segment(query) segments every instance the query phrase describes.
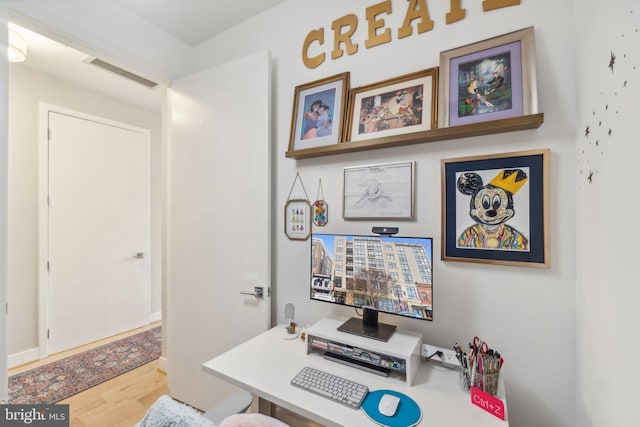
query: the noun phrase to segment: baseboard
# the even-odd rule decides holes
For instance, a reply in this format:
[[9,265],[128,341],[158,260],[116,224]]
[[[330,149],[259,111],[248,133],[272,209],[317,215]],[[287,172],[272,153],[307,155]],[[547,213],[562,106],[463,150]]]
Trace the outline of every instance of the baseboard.
[[158,360],[158,364],[157,369],[162,372],[166,374],[167,373],[168,363],[167,359],[165,356],[161,356]]
[[39,348],[32,348],[34,349],[27,350],[19,353],[13,354],[8,356],[8,365],[9,369],[35,361],[40,360],[40,352]]
[[162,313],[163,312],[159,311],[150,314],[150,323],[153,323],[162,320]]

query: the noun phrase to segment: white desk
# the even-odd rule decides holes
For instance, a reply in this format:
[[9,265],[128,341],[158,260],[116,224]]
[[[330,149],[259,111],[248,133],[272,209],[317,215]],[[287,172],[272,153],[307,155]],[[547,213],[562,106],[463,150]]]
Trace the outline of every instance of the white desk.
[[470,395],[462,391],[458,383],[458,371],[444,368],[434,363],[422,363],[411,388],[401,378],[383,377],[326,360],[318,354],[306,354],[306,344],[299,339],[284,339],[283,326],[278,326],[204,363],[203,370],[249,391],[260,399],[261,412],[271,405],[265,405],[265,400],[327,426],[376,426],[362,410],[356,410],[290,385],[290,380],[306,365],[367,385],[370,390],[392,389],[410,396],[420,405],[423,414],[420,426],[443,426],[508,427],[508,422],[503,421],[470,403]]

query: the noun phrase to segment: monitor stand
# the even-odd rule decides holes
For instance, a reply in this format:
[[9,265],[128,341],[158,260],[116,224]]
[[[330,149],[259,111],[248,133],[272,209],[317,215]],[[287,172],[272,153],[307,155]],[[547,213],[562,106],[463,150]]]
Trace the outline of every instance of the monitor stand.
[[363,319],[353,317],[349,319],[336,329],[342,332],[349,333],[386,342],[389,340],[395,331],[396,326],[378,322],[378,310],[363,308]]

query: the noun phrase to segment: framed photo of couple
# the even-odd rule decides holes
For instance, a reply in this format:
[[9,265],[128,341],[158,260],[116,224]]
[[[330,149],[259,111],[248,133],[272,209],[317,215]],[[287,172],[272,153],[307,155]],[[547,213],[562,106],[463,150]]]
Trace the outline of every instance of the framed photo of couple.
[[346,110],[347,95],[349,90],[350,72],[346,72],[301,85],[295,87],[289,147],[289,151],[301,150],[332,145],[342,142],[343,134],[343,123]]

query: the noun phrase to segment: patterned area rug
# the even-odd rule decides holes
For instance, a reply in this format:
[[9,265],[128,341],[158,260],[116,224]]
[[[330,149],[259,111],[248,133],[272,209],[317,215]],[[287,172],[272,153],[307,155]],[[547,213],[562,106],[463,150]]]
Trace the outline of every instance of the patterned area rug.
[[49,404],[57,402],[154,360],[159,358],[161,354],[161,326],[113,342],[13,376],[9,377],[9,404]]

